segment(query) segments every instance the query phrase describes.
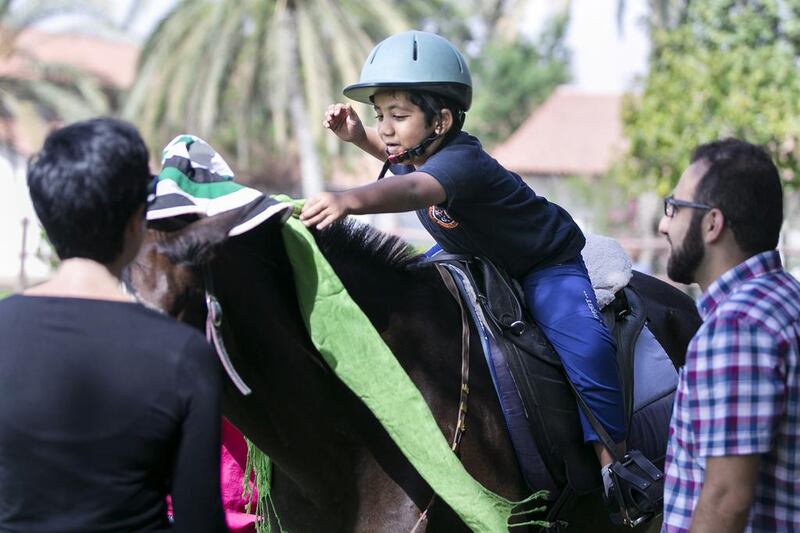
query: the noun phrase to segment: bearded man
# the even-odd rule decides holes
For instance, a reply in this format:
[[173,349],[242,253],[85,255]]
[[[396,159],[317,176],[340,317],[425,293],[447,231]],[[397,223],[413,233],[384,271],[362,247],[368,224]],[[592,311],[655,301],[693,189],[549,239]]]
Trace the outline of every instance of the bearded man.
[[798,359],[800,352],[800,283],[783,269],[777,247],[783,217],[783,193],[778,171],[765,150],[738,139],[726,139],[699,146],[671,196],[666,197],[659,229],[670,245],[668,276],[679,283],[698,283],[703,292],[697,306],[704,321],[688,348],[686,363],[681,370],[671,423],[667,456],[663,532],[750,531],[800,531],[800,374]]

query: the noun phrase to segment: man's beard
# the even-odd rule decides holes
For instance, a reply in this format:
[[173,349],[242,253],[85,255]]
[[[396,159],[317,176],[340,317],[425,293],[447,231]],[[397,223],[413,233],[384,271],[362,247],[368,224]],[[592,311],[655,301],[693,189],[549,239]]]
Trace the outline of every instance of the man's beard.
[[667,269],[667,273],[670,279],[677,282],[685,284],[690,284],[696,281],[695,276],[697,270],[704,257],[704,246],[701,236],[701,226],[702,216],[693,216],[686,234],[679,247],[673,246],[668,260]]

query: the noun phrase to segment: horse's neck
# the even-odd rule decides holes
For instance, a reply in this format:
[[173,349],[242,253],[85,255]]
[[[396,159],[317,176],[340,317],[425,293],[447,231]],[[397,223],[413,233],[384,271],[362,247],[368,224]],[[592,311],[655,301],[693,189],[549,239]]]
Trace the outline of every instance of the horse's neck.
[[451,341],[461,338],[461,320],[459,307],[446,288],[437,270],[433,267],[403,271],[395,269],[379,271],[333,265],[340,274],[343,283],[354,300],[363,310],[428,403],[441,428],[452,426],[452,414],[458,405],[458,381],[461,375],[461,345]]
[[491,378],[480,347],[480,340],[472,330],[469,345],[462,344],[462,313],[459,305],[447,289],[436,268],[432,267],[424,269],[370,276],[368,272],[353,272],[352,276],[342,279],[345,286],[352,289],[353,296],[376,325],[385,325],[378,330],[425,399],[447,441],[453,438],[459,409],[462,369],[462,350],[469,348],[468,419],[461,449],[467,469],[474,477],[491,489],[508,497],[521,498],[526,495],[526,488],[519,472]]
[[[351,507],[354,500],[377,507],[378,503],[369,501],[376,486],[392,486],[397,499],[410,492],[427,490],[381,427],[361,402],[326,368],[320,365],[320,357],[311,344],[301,319],[289,273],[272,273],[274,278],[250,280],[241,268],[230,268],[230,275],[218,283],[219,293],[227,296],[225,321],[233,328],[231,338],[247,340],[234,347],[242,359],[233,361],[255,392],[250,398],[228,394],[227,415],[273,459],[285,478],[283,484],[294,502],[302,498],[312,505],[326,504],[313,512],[320,512],[320,522],[342,520],[341,510]],[[440,395],[436,377],[458,372],[455,363],[441,357],[447,343],[441,328],[458,323],[452,307],[442,311],[436,311],[437,301],[446,295],[436,284],[436,273],[418,275],[393,271],[386,274],[339,266],[338,272],[345,286],[370,319],[429,402],[435,415],[455,412],[458,389]],[[400,484],[412,478],[412,488]],[[426,492],[419,500],[431,497]]]
[[[363,266],[333,262],[333,266],[354,302],[361,308],[387,343],[403,366],[414,366],[418,360],[430,359],[430,353],[422,351],[424,346],[441,341],[459,321],[457,312],[458,308],[447,291],[435,267],[421,269],[401,270],[391,268],[371,269]],[[407,350],[404,345],[415,343],[418,349]],[[405,338],[410,342],[400,342]]]
[[[430,496],[427,488],[368,410],[320,361],[320,357],[311,344],[299,311],[291,272],[282,263],[264,275],[263,265],[244,258],[245,265],[229,264],[217,284],[233,339],[242,340],[234,347],[240,358],[233,362],[255,393],[247,399],[229,390],[225,413],[277,463],[276,490],[287,499],[286,514],[309,520],[295,523],[294,530],[377,530],[375,524],[383,524],[381,531],[406,530],[417,520],[413,509],[424,508]],[[360,305],[425,398],[447,439],[451,438],[459,401],[460,353],[460,312],[434,268],[409,271],[330,261],[356,303]],[[470,472],[492,489],[512,496],[500,486],[518,477],[503,430],[490,380],[480,355],[473,353],[473,369],[470,384],[470,412],[476,417],[462,444],[468,457],[474,458]],[[402,513],[397,509],[409,510],[412,519]]]
[[365,313],[381,333],[386,330],[385,317],[395,312],[397,307],[402,305],[412,291],[416,290],[412,277],[408,274],[399,273],[390,269],[371,271],[359,265],[345,264],[335,261],[332,265],[353,300]]

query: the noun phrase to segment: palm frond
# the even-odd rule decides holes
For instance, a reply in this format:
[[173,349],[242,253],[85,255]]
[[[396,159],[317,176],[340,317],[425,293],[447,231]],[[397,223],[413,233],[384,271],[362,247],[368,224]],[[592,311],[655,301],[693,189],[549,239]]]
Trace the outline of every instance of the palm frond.
[[197,117],[197,131],[204,137],[209,135],[217,121],[217,115],[221,107],[221,96],[229,79],[233,59],[241,47],[243,36],[242,25],[243,21],[241,3],[235,8],[231,9],[220,22],[219,32],[216,33],[213,52],[210,56],[207,72],[201,82],[196,84],[195,99],[197,106],[196,111]]
[[[181,130],[189,129],[222,144],[221,149],[236,154],[236,166],[246,171],[270,152],[272,158],[291,159],[302,153],[305,160],[313,159],[305,144],[321,151],[330,137],[323,134],[321,123],[325,106],[341,98],[340,88],[357,80],[366,55],[379,39],[411,27],[405,5],[413,6],[415,14],[424,12],[424,0],[410,0],[402,4],[379,0],[368,2],[348,0],[184,0],[162,20],[146,43],[141,55],[137,79],[125,101],[124,116],[138,125],[150,143],[160,143]],[[328,144],[328,151],[334,154],[333,144]],[[302,111],[296,107],[297,102],[302,102]]]
[[[40,146],[49,130],[49,122],[42,116],[41,111],[34,102],[29,99],[20,98],[13,92],[7,91],[0,84],[0,111],[14,117],[22,133],[26,138],[30,146]],[[21,144],[22,140],[9,137],[8,140],[15,145]]]

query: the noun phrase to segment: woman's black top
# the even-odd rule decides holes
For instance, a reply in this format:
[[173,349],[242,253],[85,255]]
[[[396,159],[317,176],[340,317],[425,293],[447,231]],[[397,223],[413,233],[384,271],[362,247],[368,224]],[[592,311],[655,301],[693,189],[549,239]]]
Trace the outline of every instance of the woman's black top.
[[172,494],[175,518],[174,531],[197,532],[226,531],[220,496],[219,469],[220,439],[220,375],[213,351],[196,330],[133,303],[70,298],[15,295],[0,301],[0,483],[0,531],[31,532],[149,531],[169,528],[165,497]]

